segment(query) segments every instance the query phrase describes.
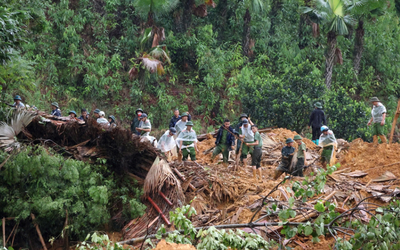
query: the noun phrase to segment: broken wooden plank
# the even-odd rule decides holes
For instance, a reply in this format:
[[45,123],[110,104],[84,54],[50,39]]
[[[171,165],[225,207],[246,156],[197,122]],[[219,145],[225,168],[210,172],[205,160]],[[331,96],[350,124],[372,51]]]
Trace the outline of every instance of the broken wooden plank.
[[368,173],[358,170],[348,173],[343,173],[340,175],[344,175],[349,177],[360,178],[365,176],[369,174]]
[[231,221],[231,223],[236,223],[238,220],[240,216],[240,215],[244,209],[243,207],[240,207],[237,211],[235,215],[233,217]]
[[375,179],[372,180],[372,182],[383,182],[387,181],[396,180],[397,178],[392,172],[388,171],[387,171],[379,177]]

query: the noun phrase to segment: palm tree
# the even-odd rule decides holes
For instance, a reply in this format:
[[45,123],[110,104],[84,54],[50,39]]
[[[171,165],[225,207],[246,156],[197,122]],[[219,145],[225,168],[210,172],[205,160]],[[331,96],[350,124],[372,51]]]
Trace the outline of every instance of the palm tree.
[[147,13],[147,27],[152,27],[154,24],[154,15],[156,14],[160,14],[168,12],[172,10],[176,7],[179,2],[179,0],[135,0],[133,4],[136,10],[137,10],[141,13]]
[[385,0],[361,0],[357,1],[353,1],[349,9],[353,15],[357,18],[358,22],[355,39],[354,49],[354,53],[353,66],[355,74],[358,75],[360,70],[360,64],[364,47],[364,32],[365,34],[364,25],[364,20],[382,15],[383,15],[386,7],[387,1]]
[[323,32],[326,33],[327,39],[327,48],[325,54],[325,83],[328,89],[331,87],[332,79],[332,73],[336,54],[341,54],[340,50],[337,47],[337,36],[344,35],[348,35],[348,25],[353,25],[354,20],[350,14],[349,9],[350,6],[347,1],[343,0],[315,0],[315,7],[302,7],[302,12],[308,14],[313,22],[320,24],[324,27]]
[[251,47],[250,44],[250,29],[251,13],[260,13],[264,10],[265,4],[265,0],[245,0],[246,10],[244,17],[243,33],[243,37],[242,46],[244,55],[249,56]]

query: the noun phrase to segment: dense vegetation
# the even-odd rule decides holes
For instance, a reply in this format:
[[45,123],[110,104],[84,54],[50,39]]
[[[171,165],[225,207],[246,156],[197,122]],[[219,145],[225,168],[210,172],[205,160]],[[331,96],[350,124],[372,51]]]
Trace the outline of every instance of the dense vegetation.
[[71,109],[79,110],[82,106],[93,110],[97,107],[116,115],[125,123],[130,120],[136,107],[141,106],[149,113],[155,127],[166,128],[173,108],[189,109],[198,119],[196,126],[200,128],[218,123],[226,116],[233,118],[243,110],[252,114],[253,118],[262,125],[284,126],[298,131],[304,128],[314,102],[322,100],[329,117],[329,123],[341,137],[349,139],[361,136],[368,138],[366,123],[369,112],[367,101],[370,96],[382,97],[389,110],[394,109],[400,89],[399,79],[400,49],[399,3],[395,1],[369,0],[350,1],[333,0],[334,6],[340,4],[340,8],[332,8],[325,1],[266,0],[222,1],[166,0],[94,0],[27,1],[7,0],[0,10],[0,18],[6,24],[1,26],[1,52],[0,81],[4,100],[10,101],[12,95],[21,94],[27,103],[48,110],[50,101],[59,100],[64,114]]
[[35,215],[36,221],[41,227],[41,231],[46,240],[52,237],[56,237],[61,234],[65,234],[67,227],[70,240],[81,240],[90,232],[101,229],[110,222],[112,216],[116,226],[120,226],[124,222],[143,214],[146,207],[139,200],[141,192],[129,179],[116,176],[103,165],[91,165],[78,160],[67,159],[42,147],[29,147],[21,149],[20,153],[14,154],[7,159],[9,154],[2,152],[0,156],[0,162],[5,163],[0,172],[0,217],[16,218],[12,221],[5,224],[9,233],[15,224],[19,222],[19,234],[17,234],[16,242],[19,247],[24,247],[30,237],[37,238],[33,233],[31,214]]

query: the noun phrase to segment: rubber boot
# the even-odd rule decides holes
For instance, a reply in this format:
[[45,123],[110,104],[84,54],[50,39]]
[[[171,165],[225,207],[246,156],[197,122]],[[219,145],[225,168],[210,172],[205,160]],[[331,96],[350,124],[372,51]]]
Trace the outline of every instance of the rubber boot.
[[257,170],[253,169],[253,176],[255,181],[257,181],[257,176],[256,171]]
[[262,171],[260,167],[258,170],[259,174],[259,180],[262,184],[263,180]]
[[378,144],[378,137],[379,136],[375,135],[373,137],[373,143],[376,147]]
[[386,135],[379,135],[379,137],[381,140],[383,144],[387,144],[387,140],[385,136]]
[[312,140],[313,143],[316,144],[316,140]]
[[283,174],[283,171],[275,170],[274,171],[274,175],[273,179],[276,180]]
[[319,145],[319,139],[316,140],[316,145]]

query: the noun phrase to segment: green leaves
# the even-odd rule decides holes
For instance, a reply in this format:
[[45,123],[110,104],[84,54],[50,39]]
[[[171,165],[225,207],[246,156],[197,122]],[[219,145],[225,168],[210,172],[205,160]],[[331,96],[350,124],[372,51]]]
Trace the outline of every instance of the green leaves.
[[[134,189],[129,181],[124,188],[124,183],[99,166],[90,165],[83,162],[70,159],[65,160],[63,156],[55,155],[51,150],[40,147],[26,147],[11,161],[7,162],[0,172],[0,212],[8,217],[17,217],[17,220],[23,220],[29,217],[30,213],[34,213],[44,235],[58,235],[63,229],[67,209],[71,228],[70,239],[79,240],[90,231],[94,231],[110,221],[110,207],[117,203],[121,208],[125,218],[133,218],[142,214],[146,208],[138,199],[141,194],[140,190]],[[123,202],[121,196],[129,195],[130,197]]]
[[325,211],[325,207],[323,203],[320,201],[319,201],[314,205],[314,209],[318,211],[319,212],[323,212]]

